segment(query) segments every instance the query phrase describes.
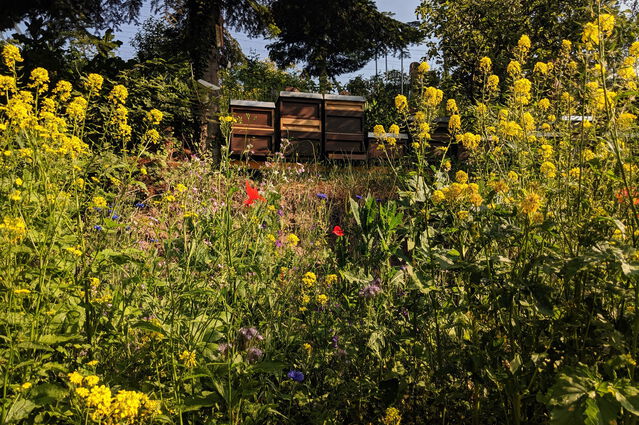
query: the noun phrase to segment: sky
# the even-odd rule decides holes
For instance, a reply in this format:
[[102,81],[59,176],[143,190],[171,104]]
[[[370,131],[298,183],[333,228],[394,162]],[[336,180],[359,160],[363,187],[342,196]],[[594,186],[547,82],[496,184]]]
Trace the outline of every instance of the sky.
[[[395,19],[405,22],[415,21],[416,19],[414,12],[416,8],[420,3],[420,0],[376,0],[377,7],[380,11],[391,12],[395,14]],[[268,53],[265,46],[270,42],[263,39],[249,38],[246,34],[233,32],[233,36],[237,39],[246,54],[254,53],[263,58],[268,58]],[[135,53],[133,48],[130,43],[133,37],[139,29],[136,25],[125,25],[120,28],[120,31],[116,32],[116,38],[123,42],[118,52],[119,55],[126,59],[131,58]],[[360,70],[350,74],[344,74],[338,78],[339,81],[345,82],[358,75],[363,75],[367,77],[375,74],[375,61],[371,61]],[[409,64],[415,61],[419,61],[425,52],[424,46],[410,46],[408,50],[410,57],[404,60],[404,69],[407,71]],[[388,70],[399,70],[401,66],[401,62],[399,58],[388,56]],[[140,25],[145,20],[152,15],[148,0],[145,5],[142,11],[140,19]],[[386,68],[385,58],[378,58],[377,67],[379,73],[384,72]]]

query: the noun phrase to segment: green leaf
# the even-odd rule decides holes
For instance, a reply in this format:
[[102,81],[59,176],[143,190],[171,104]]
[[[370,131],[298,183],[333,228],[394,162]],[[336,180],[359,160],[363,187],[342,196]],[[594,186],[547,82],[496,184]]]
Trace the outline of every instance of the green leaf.
[[31,412],[38,406],[31,401],[26,399],[19,399],[12,404],[9,410],[5,419],[6,424],[12,423],[16,423],[28,417]]
[[46,384],[37,385],[31,390],[33,399],[38,406],[46,405],[63,399],[67,396],[68,392],[66,388],[50,383],[44,383]]
[[613,403],[605,398],[597,397],[599,398],[588,398],[585,403],[586,407],[584,413],[586,418],[584,422],[585,425],[614,425],[620,409]]
[[138,321],[131,326],[132,328],[143,329],[148,331],[153,332],[159,333],[165,336],[167,336],[167,334],[165,330],[161,327],[155,323],[153,323],[149,321]]
[[521,358],[519,354],[515,354],[514,358],[513,359],[510,363],[510,372],[513,374],[515,374],[518,369],[520,368],[522,363]]
[[209,393],[205,395],[187,398],[184,401],[182,412],[196,411],[208,407],[213,407],[216,403],[216,393]]

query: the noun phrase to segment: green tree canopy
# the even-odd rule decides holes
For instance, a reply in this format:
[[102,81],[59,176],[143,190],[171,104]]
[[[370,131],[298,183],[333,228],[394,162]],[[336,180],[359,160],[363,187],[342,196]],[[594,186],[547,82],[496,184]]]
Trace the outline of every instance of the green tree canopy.
[[287,0],[275,0],[272,4],[273,20],[280,31],[275,41],[268,46],[270,57],[281,67],[295,63],[303,63],[305,71],[314,76],[329,78],[345,73],[356,71],[377,55],[399,51],[412,43],[418,42],[421,38],[420,31],[409,25],[395,20],[389,14],[380,12],[372,0],[328,0],[324,1],[308,0],[291,1]]

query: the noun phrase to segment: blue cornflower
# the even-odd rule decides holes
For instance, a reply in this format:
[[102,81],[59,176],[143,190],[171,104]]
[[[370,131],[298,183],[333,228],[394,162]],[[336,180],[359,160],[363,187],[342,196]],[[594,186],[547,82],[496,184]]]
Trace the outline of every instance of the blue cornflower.
[[118,214],[114,213],[111,218],[111,219],[116,220],[117,220],[121,217]]
[[145,208],[145,204],[141,202],[136,202],[134,205],[134,207],[139,208]]
[[296,382],[302,382],[304,379],[304,374],[300,371],[294,370],[292,370],[288,372],[287,376],[291,379]]
[[321,199],[324,200],[325,200],[329,197],[326,194],[322,193],[317,193],[316,196]]
[[102,231],[103,229],[104,228],[100,225],[96,225],[92,228],[94,228],[94,230],[98,231]]

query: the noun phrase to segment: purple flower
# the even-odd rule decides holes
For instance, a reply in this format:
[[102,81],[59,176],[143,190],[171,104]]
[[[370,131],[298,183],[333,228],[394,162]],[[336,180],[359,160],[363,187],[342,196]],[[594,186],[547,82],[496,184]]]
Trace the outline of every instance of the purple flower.
[[336,335],[334,335],[331,339],[331,343],[333,347],[333,348],[337,348],[338,346],[339,337]]
[[283,244],[279,239],[275,241],[275,245],[277,248],[281,248],[283,245]]
[[382,289],[380,285],[381,283],[381,279],[377,278],[376,278],[368,285],[363,288],[359,291],[359,295],[365,298],[369,299],[374,297],[379,293],[383,290]]
[[363,199],[364,198],[360,195],[355,195],[355,198],[359,200]]
[[294,370],[292,370],[288,372],[287,376],[292,380],[296,382],[302,382],[304,379],[304,374],[300,371]]
[[121,217],[118,214],[114,213],[111,218],[114,220],[117,220]]
[[247,361],[251,363],[256,362],[261,359],[263,355],[263,351],[261,349],[254,347],[252,347],[247,350],[247,355],[246,357]]
[[218,346],[218,351],[219,351],[221,355],[226,355],[228,351],[232,346],[232,344],[226,343],[220,343]]
[[321,199],[324,200],[325,200],[329,197],[326,194],[322,193],[317,193],[316,196]]
[[94,228],[94,230],[98,231],[102,231],[103,229],[104,228],[100,225],[96,225],[92,228]]
[[277,212],[277,213],[281,218],[284,214],[284,213],[282,209],[278,209]]
[[134,207],[139,208],[145,208],[145,204],[141,202],[136,202],[134,205]]
[[264,339],[262,335],[258,332],[256,328],[252,327],[248,328],[244,327],[239,330],[240,335],[242,335],[246,341],[250,341],[254,338],[260,341]]

